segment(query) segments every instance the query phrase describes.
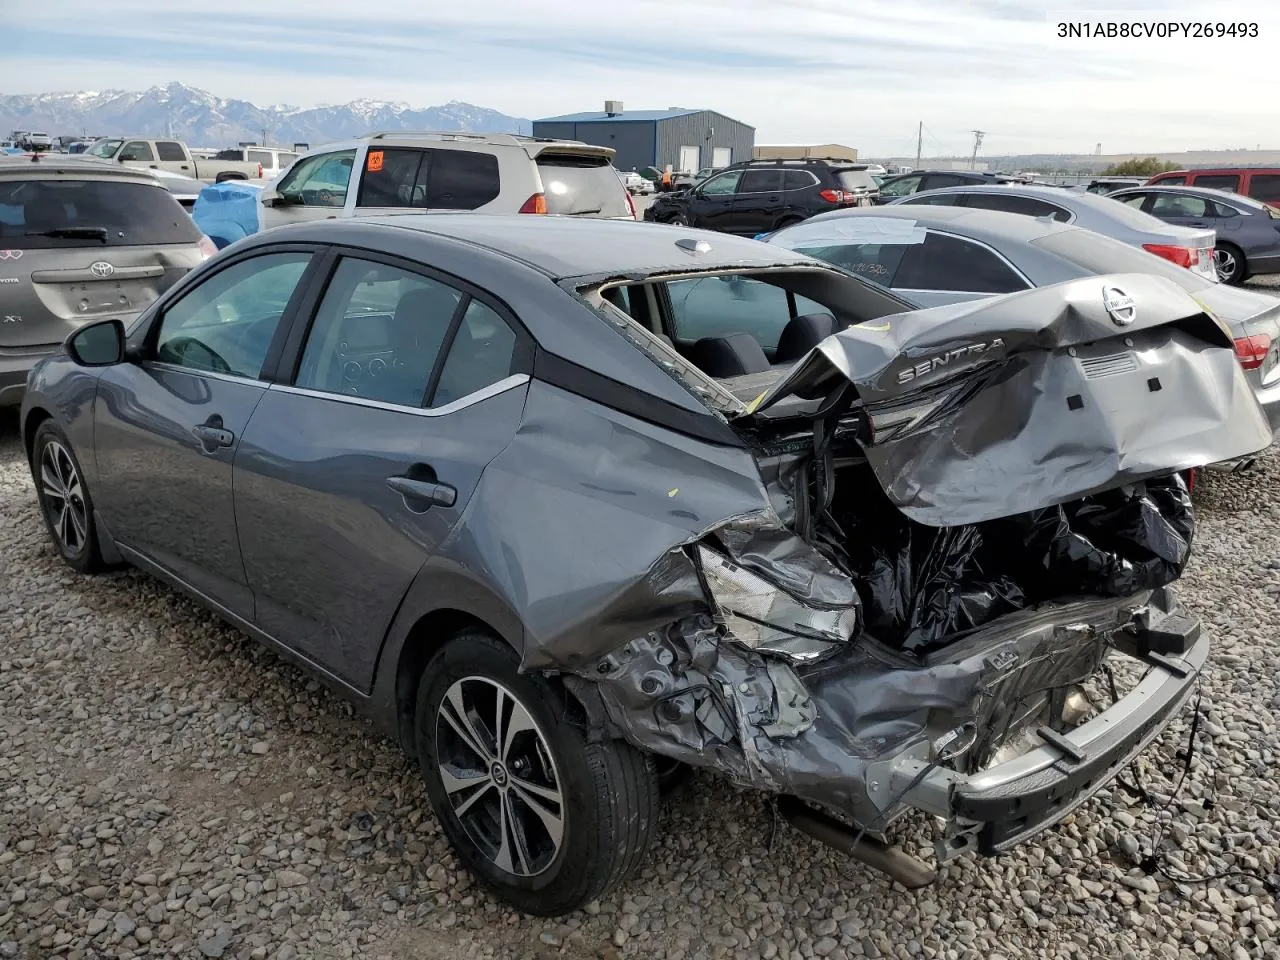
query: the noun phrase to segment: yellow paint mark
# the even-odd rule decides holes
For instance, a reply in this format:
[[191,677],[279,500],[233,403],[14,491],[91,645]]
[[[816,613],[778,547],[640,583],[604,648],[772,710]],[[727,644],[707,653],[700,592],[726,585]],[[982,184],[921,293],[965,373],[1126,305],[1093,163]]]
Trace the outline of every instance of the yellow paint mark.
[[753,413],[764,398],[768,391],[764,391],[751,401],[747,406],[747,413]]
[[679,492],[679,488],[674,488],[667,492],[667,496],[670,498],[674,498]]
[[889,332],[891,329],[891,324],[887,323],[877,324],[872,324],[867,322],[856,325],[858,328],[874,332]]

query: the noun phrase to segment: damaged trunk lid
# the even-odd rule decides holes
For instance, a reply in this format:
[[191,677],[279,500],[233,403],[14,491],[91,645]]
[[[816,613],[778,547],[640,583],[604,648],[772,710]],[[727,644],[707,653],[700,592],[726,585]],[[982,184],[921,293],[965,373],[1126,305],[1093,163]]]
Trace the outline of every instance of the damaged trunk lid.
[[823,437],[854,429],[859,446],[887,498],[911,520],[934,527],[976,524],[1057,505],[1148,478],[1253,454],[1271,443],[1271,430],[1234,356],[1232,333],[1165,277],[1133,274],[1095,277],[983,301],[904,313],[850,327],[824,340],[753,403],[738,425],[771,434],[777,425],[807,417]]

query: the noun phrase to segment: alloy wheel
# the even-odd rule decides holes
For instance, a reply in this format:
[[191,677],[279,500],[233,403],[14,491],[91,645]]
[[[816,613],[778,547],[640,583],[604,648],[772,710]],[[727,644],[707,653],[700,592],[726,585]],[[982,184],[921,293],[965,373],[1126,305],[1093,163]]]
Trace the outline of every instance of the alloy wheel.
[[1230,251],[1223,248],[1217,248],[1214,252],[1214,263],[1219,281],[1224,282],[1228,280],[1234,275],[1237,265],[1236,258]]
[[50,525],[63,549],[70,554],[78,554],[85,545],[88,529],[88,518],[82,483],[70,454],[62,444],[51,440],[44,446],[40,463],[41,490],[44,509]]
[[565,837],[566,813],[561,788],[562,782],[545,735],[529,711],[507,687],[487,677],[468,676],[451,684],[437,712],[435,727],[437,768],[450,806],[476,847],[501,870],[518,877],[534,877],[550,867],[559,853]]

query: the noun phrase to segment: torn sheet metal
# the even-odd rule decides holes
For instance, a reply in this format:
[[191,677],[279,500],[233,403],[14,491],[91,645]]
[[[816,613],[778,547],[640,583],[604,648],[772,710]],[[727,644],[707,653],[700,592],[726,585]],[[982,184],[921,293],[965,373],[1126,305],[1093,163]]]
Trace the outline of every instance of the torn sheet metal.
[[1130,598],[1080,601],[1016,613],[969,644],[962,640],[944,654],[927,660],[904,659],[865,639],[817,666],[796,668],[759,655],[726,640],[708,618],[694,618],[645,635],[567,677],[574,692],[607,720],[608,730],[642,748],[723,774],[741,785],[793,795],[846,812],[863,824],[875,819],[888,799],[870,784],[870,765],[918,746],[922,749],[967,724],[982,732],[957,766],[963,773],[984,764],[1025,709],[1042,709],[1051,689],[1094,673],[1106,652],[1106,637],[1128,625],[1151,596],[1143,593]]
[[522,423],[511,443],[488,465],[463,517],[439,553],[481,570],[523,626],[524,668],[572,668],[623,646],[631,639],[685,617],[710,611],[709,600],[687,547],[715,530],[725,538],[721,548],[750,568],[776,563],[781,588],[793,590],[799,599],[830,609],[857,602],[850,579],[811,547],[780,528],[750,451],[700,441],[612,410],[536,380],[530,384]]
[[1271,443],[1271,430],[1231,350],[1232,335],[1171,281],[1156,276],[1124,275],[1086,279],[988,300],[912,312],[853,327],[831,336],[807,355],[756,404],[752,422],[799,414],[795,400],[818,400],[817,411],[825,415],[850,410],[863,418],[865,456],[892,502],[913,520],[934,526],[970,524],[1045,508],[1139,479],[1254,454]]

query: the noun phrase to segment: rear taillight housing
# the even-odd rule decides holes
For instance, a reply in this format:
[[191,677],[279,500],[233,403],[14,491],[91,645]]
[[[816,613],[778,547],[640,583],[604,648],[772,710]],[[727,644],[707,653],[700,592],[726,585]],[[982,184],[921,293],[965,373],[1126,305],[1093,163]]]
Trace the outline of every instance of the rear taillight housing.
[[836,189],[823,189],[819,194],[824,200],[830,203],[840,205],[849,205],[857,203],[857,199],[854,193]]
[[1191,268],[1199,265],[1199,252],[1194,248],[1160,244],[1144,244],[1142,249],[1185,268]]
[[540,192],[534,194],[528,198],[517,213],[524,214],[536,214],[545,215],[547,211],[546,196]]
[[197,245],[203,260],[207,260],[214,256],[218,253],[218,248],[208,236],[201,235],[198,241]]
[[1242,368],[1246,370],[1252,370],[1262,367],[1271,348],[1272,339],[1269,335],[1259,334],[1234,339],[1234,348],[1235,354]]

